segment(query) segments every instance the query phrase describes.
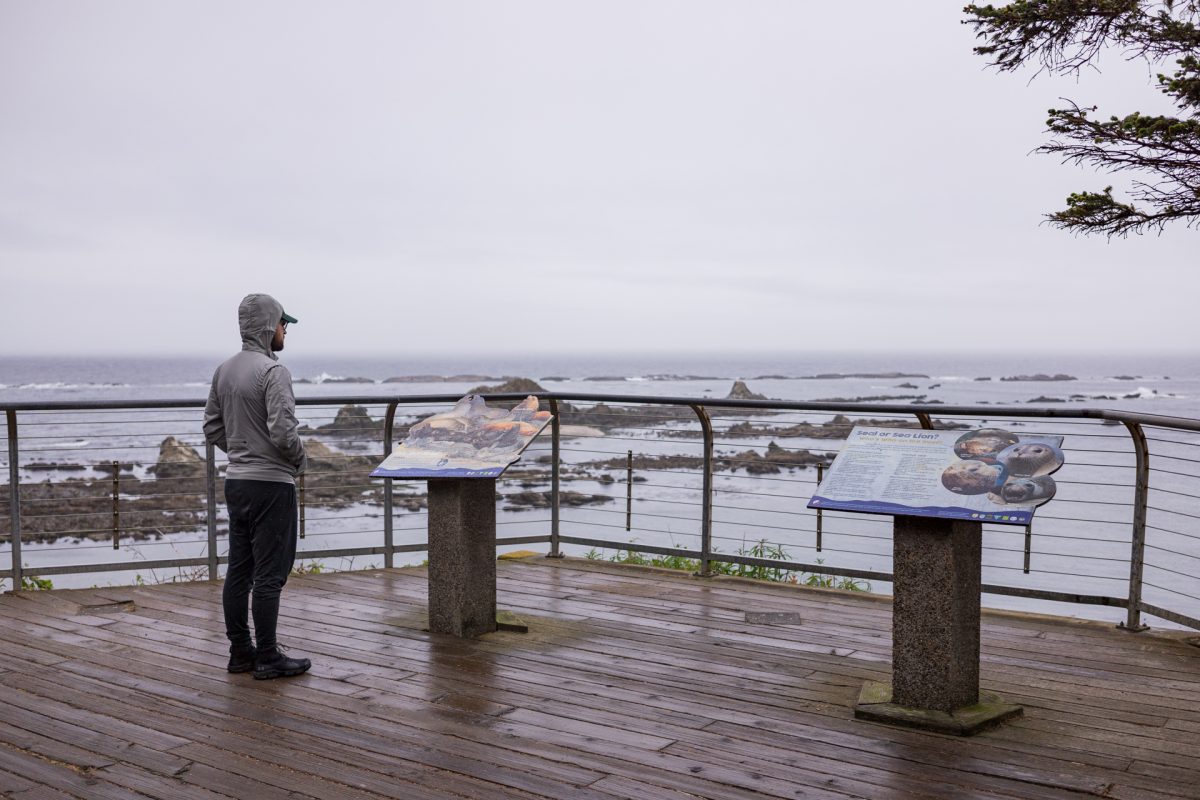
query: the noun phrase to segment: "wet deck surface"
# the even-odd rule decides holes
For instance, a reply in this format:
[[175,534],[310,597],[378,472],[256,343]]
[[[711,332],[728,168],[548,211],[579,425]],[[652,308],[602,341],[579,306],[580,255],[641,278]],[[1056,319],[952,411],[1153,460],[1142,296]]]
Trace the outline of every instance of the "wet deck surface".
[[[315,661],[310,675],[264,682],[226,673],[218,583],[29,593],[0,597],[0,796],[18,798],[376,798],[536,798],[680,800],[687,798],[1079,798],[1200,798],[1200,649],[1176,637],[1125,633],[1107,625],[984,613],[983,688],[1025,706],[1024,718],[966,740],[854,720],[852,708],[863,681],[889,678],[890,606],[886,601],[797,588],[700,579],[583,561],[535,559],[499,564],[499,603],[529,621],[528,634],[501,632],[466,642],[423,632],[425,576],[420,568],[293,577],[284,594],[281,638]],[[799,625],[768,614],[748,624],[746,612],[799,612]]]

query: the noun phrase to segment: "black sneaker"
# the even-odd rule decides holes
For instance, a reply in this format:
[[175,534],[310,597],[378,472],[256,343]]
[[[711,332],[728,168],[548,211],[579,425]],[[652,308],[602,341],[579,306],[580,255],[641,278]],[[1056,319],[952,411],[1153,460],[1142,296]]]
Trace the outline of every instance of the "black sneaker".
[[249,645],[241,646],[231,645],[230,650],[230,657],[227,668],[227,671],[231,673],[242,673],[250,671],[255,668],[255,659],[256,651],[253,645]]
[[261,680],[295,676],[302,674],[310,669],[311,661],[306,658],[295,659],[286,656],[282,647],[278,645],[266,654],[256,655],[254,667],[254,679]]

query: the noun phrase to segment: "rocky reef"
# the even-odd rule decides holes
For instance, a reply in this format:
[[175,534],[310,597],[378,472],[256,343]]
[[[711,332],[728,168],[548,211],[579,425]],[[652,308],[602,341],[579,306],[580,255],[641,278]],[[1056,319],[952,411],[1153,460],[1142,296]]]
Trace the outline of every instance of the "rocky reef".
[[812,380],[855,379],[887,379],[887,380],[908,378],[929,379],[929,375],[918,373],[890,372],[880,373],[825,373],[809,376],[802,376],[801,379]]
[[764,401],[769,399],[764,395],[751,391],[748,386],[744,381],[736,380],[725,399],[740,400],[760,400]]
[[[523,510],[546,509],[550,508],[552,497],[550,492],[523,491],[501,495],[501,499],[505,502],[504,510]],[[579,507],[613,502],[614,498],[606,495],[588,494],[572,491],[559,491],[559,501],[561,507]]]
[[492,385],[479,385],[470,390],[466,394],[490,394],[511,393],[536,394],[548,391],[535,381],[528,378],[517,377],[507,379],[503,383]]
[[477,383],[483,381],[507,380],[507,378],[495,378],[487,375],[471,374],[463,374],[447,376],[425,374],[427,375],[418,375],[396,376],[385,379],[381,382],[386,384],[407,383]]
[[[831,420],[817,424],[804,422],[784,427],[757,425],[747,422],[739,422],[720,432],[720,438],[757,438],[761,437],[827,439],[845,440],[855,425],[874,427],[897,428],[910,428],[918,426],[916,420],[886,419],[853,419],[839,413]],[[966,429],[971,426],[965,423],[941,421],[933,422],[936,429]]]
[[[206,523],[206,467],[204,458],[191,447],[174,437],[168,437],[160,444],[158,461],[146,471],[156,477],[148,480],[122,474],[116,482],[110,477],[98,479],[78,478],[22,484],[20,489],[22,541],[51,542],[61,538],[107,540],[113,536],[114,494],[119,514],[119,532],[122,539],[145,540],[201,527]],[[0,536],[11,537],[11,522],[8,514],[0,516]],[[118,473],[136,465],[118,465]],[[88,465],[64,465],[70,468],[87,469]],[[97,466],[112,472],[111,463]],[[7,497],[8,486],[0,488]]]
[[340,436],[347,437],[365,435],[372,438],[381,439],[384,423],[383,419],[373,419],[366,408],[358,405],[345,405],[338,409],[332,422],[313,428],[306,425],[300,427],[301,433],[312,433],[329,436]]
[[160,443],[159,454],[156,464],[147,470],[159,480],[191,481],[196,480],[204,481],[206,475],[206,463],[204,457],[191,446],[173,437],[169,436]]
[[[784,469],[793,469],[831,463],[835,453],[814,453],[808,450],[784,448],[771,441],[763,452],[753,449],[726,455],[714,455],[713,470],[735,472],[742,469],[751,475],[780,473]],[[633,470],[668,470],[697,471],[703,469],[704,461],[703,456],[681,455],[635,455],[632,459]],[[628,470],[630,461],[628,456],[584,462],[578,466],[587,468],[609,470]]]
[[923,401],[928,396],[924,394],[913,395],[909,394],[903,395],[882,395],[849,397],[820,398],[813,402],[838,403],[857,403],[878,402],[905,401],[919,402]]
[[[59,538],[109,540],[113,529],[114,470],[121,539],[140,540],[181,532],[203,531],[207,521],[207,469],[203,445],[191,444],[184,438],[169,436],[160,441],[153,465],[73,463],[58,460],[28,464],[25,469],[47,480],[22,482],[21,491],[22,534],[26,541],[52,541]],[[383,419],[372,417],[368,407],[347,404],[337,410],[331,422],[302,430],[309,461],[301,486],[305,507],[341,511],[356,506],[382,506],[385,482],[369,477],[381,458]],[[782,447],[774,438],[842,439],[854,424],[907,426],[896,420],[852,420],[842,415],[819,425],[804,423],[776,428],[745,419],[779,413],[768,409],[708,407],[712,418],[733,418],[734,424],[720,436],[771,439],[770,445],[716,456],[713,465],[718,471],[769,474],[830,461],[834,454]],[[626,428],[662,428],[661,435],[697,436],[695,413],[690,408],[651,405],[558,403],[563,426],[591,427],[595,434]],[[505,475],[504,485],[522,490],[502,494],[505,510],[534,510],[549,507],[550,457],[543,455],[516,463]],[[604,461],[561,464],[560,481],[610,484],[625,477],[626,457],[617,456]],[[674,469],[698,471],[704,465],[701,456],[640,455],[634,458],[634,470]],[[397,511],[417,512],[427,507],[423,484],[395,482],[393,500]],[[472,393],[544,393],[545,389],[528,378],[510,378],[500,384],[479,384]],[[564,506],[582,506],[612,502],[608,495],[563,490],[559,497]],[[734,381],[726,398],[732,400],[766,400],[743,381]],[[224,518],[223,465],[216,481],[218,512]],[[9,533],[10,515],[0,515],[0,539]],[[398,442],[406,435],[407,425],[397,424],[394,435]],[[646,481],[645,475],[634,475],[634,481]],[[7,496],[7,487],[0,487],[0,497]]]
[[1040,373],[1030,375],[1024,374],[1012,376],[1001,377],[999,381],[1006,382],[1053,382],[1074,381],[1078,379],[1074,376],[1060,373],[1052,375]]

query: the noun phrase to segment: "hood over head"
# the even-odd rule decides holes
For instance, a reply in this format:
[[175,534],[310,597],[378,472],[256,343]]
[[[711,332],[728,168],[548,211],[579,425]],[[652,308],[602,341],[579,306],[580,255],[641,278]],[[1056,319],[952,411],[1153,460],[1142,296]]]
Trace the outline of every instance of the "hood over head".
[[[271,296],[266,294],[249,294],[241,301],[238,311],[239,328],[244,349],[263,353],[274,359],[278,359],[270,347],[278,324],[286,315],[281,304]],[[288,318],[291,323],[295,318]]]

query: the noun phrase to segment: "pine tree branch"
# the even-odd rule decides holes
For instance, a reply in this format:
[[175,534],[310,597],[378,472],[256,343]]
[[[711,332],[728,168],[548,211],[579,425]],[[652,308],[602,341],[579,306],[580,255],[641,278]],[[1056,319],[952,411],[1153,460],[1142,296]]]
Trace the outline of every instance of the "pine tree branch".
[[1050,224],[1080,233],[1102,233],[1111,237],[1162,229],[1167,223],[1181,221],[1188,227],[1200,227],[1200,0],[1015,0],[1003,7],[968,5],[964,10],[982,45],[973,48],[1000,71],[1011,71],[1030,63],[1039,64],[1043,72],[1072,73],[1093,62],[1100,52],[1109,46],[1124,50],[1127,57],[1158,61],[1174,57],[1179,68],[1170,76],[1158,74],[1159,89],[1175,100],[1181,116],[1130,114],[1101,121],[1088,116],[1096,108],[1083,108],[1072,102],[1069,108],[1050,110],[1047,128],[1053,138],[1036,151],[1059,156],[1065,162],[1086,165],[1110,172],[1134,171],[1156,176],[1156,182],[1135,182],[1129,191],[1131,203],[1114,198],[1110,186],[1102,192],[1083,191],[1069,195],[1066,209],[1047,215]]
[[1124,238],[1130,233],[1142,233],[1152,230],[1161,231],[1169,222],[1184,221],[1187,227],[1196,227],[1200,222],[1200,196],[1179,205],[1164,205],[1153,211],[1143,211],[1130,204],[1118,202],[1112,195],[1110,186],[1101,193],[1089,192],[1073,193],[1067,199],[1067,206],[1065,210],[1047,215],[1047,220],[1056,227],[1079,233],[1104,233],[1110,238],[1116,236]]
[[967,5],[963,10],[970,18],[963,21],[975,29],[976,37],[986,43],[974,48],[975,53],[991,58],[991,65],[1002,71],[1013,71],[1029,63],[1039,63],[1043,70],[1058,73],[1073,73],[1092,62],[1103,48],[1113,46],[1125,50],[1130,58],[1143,57],[1153,61],[1196,52],[1200,47],[1200,4],[1195,0],[1160,0],[1156,3],[1145,0],[1017,0],[999,8],[992,5]]

